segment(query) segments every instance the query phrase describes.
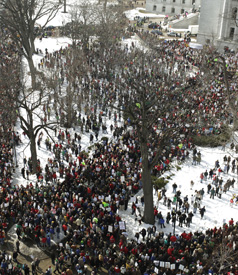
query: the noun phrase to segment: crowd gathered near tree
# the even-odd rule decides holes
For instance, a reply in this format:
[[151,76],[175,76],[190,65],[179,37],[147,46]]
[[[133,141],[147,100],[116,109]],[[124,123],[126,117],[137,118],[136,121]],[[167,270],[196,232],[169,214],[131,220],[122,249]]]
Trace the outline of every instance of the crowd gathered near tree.
[[[1,211],[0,242],[3,247],[8,238],[7,233],[10,226],[16,225],[17,243],[11,259],[3,250],[0,257],[2,274],[23,274],[29,274],[30,269],[36,275],[38,262],[33,260],[31,267],[17,265],[19,243],[29,238],[41,249],[47,249],[51,252],[54,269],[48,268],[44,274],[59,273],[65,275],[75,272],[87,274],[86,265],[92,266],[92,274],[100,274],[102,266],[111,274],[219,274],[238,273],[238,268],[233,260],[237,255],[237,223],[232,219],[221,227],[209,229],[204,232],[187,232],[195,214],[204,218],[206,208],[201,206],[203,196],[209,195],[212,200],[216,196],[222,199],[222,194],[234,186],[235,181],[231,177],[225,184],[221,177],[222,173],[234,173],[237,168],[237,160],[225,159],[216,162],[214,167],[202,172],[199,181],[208,183],[207,190],[195,190],[193,198],[183,197],[176,183],[173,184],[174,195],[171,201],[166,194],[166,187],[156,191],[160,200],[169,208],[165,218],[150,198],[153,193],[147,194],[146,175],[144,170],[157,177],[161,176],[174,161],[190,161],[195,165],[199,165],[202,157],[193,142],[193,136],[220,135],[224,129],[223,125],[231,125],[236,118],[232,115],[227,98],[227,81],[229,81],[231,95],[235,99],[237,84],[232,77],[227,80],[221,66],[209,51],[201,52],[190,48],[186,40],[158,41],[156,54],[152,49],[140,51],[134,44],[123,44],[115,37],[109,46],[89,40],[87,46],[77,42],[52,53],[36,50],[42,58],[34,70],[39,70],[34,82],[37,87],[38,73],[45,86],[40,88],[40,99],[37,103],[37,117],[40,121],[37,130],[29,124],[33,116],[25,120],[18,107],[27,109],[27,97],[21,98],[19,90],[17,94],[21,99],[13,108],[12,120],[6,120],[6,111],[3,106],[1,129],[1,193],[0,199]],[[127,237],[125,223],[118,213],[127,210],[130,199],[135,197],[143,187],[144,195],[139,203],[151,212],[144,218],[137,203],[132,204],[132,213],[139,222],[154,221],[148,229],[143,228],[132,240]],[[27,137],[32,143],[30,131],[36,140],[35,164],[32,157],[24,157],[21,173],[26,183],[20,186],[13,184],[16,166],[13,149]],[[1,68],[4,76],[20,61],[21,52],[4,29],[6,40],[1,42]],[[9,96],[9,91],[19,86],[20,73],[10,86],[6,82],[9,78],[1,78],[2,97],[11,103],[13,98]],[[187,229],[180,235],[163,233],[163,228],[171,222]],[[226,53],[226,71],[233,71],[236,67],[238,54]],[[52,153],[46,164],[42,164],[36,153],[42,147]],[[88,145],[93,145],[92,153],[82,149],[81,139],[83,134],[89,135]],[[137,35],[146,42],[148,48],[152,43],[148,33],[136,31]],[[17,118],[21,120],[22,134],[13,130]],[[113,137],[99,140],[99,136],[109,133]],[[36,173],[36,184],[32,183],[28,178]],[[52,123],[51,133],[46,128]],[[231,206],[237,198],[231,197]],[[191,188],[195,187],[192,179]],[[54,254],[51,246],[55,246]]]

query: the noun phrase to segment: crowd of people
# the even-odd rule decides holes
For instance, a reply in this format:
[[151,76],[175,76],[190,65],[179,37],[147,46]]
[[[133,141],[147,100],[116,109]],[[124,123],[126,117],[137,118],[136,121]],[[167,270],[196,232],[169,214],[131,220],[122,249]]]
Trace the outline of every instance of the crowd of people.
[[[55,268],[49,267],[44,274],[60,273],[69,275],[76,271],[80,274],[86,274],[88,264],[92,269],[91,274],[100,274],[104,268],[111,274],[172,274],[223,274],[222,264],[215,260],[219,254],[215,249],[220,245],[224,245],[224,250],[231,254],[237,252],[237,225],[232,219],[222,227],[209,229],[205,232],[183,233],[179,236],[171,233],[167,236],[162,232],[166,223],[179,221],[179,226],[189,226],[198,208],[202,219],[206,209],[198,205],[205,193],[200,190],[194,194],[193,211],[189,211],[188,197],[182,198],[175,183],[173,202],[166,197],[165,191],[161,191],[163,201],[172,212],[164,218],[156,208],[154,212],[159,221],[160,229],[156,224],[149,229],[138,232],[134,239],[127,238],[124,222],[117,211],[127,210],[129,201],[142,187],[141,172],[142,162],[139,141],[135,131],[131,129],[130,119],[123,121],[120,127],[118,123],[122,118],[121,111],[112,111],[107,105],[108,101],[112,104],[116,102],[122,106],[134,95],[132,77],[142,78],[142,72],[137,67],[138,57],[126,62],[118,75],[107,65],[113,55],[120,53],[108,50],[103,53],[103,60],[98,59],[99,51],[97,47],[88,49],[86,63],[90,68],[90,73],[80,77],[81,72],[76,65],[74,75],[72,71],[73,48],[69,47],[50,54],[47,50],[38,67],[38,70],[57,69],[57,88],[54,94],[49,96],[48,105],[42,107],[42,121],[50,120],[53,112],[61,126],[72,122],[72,127],[80,126],[81,133],[61,129],[55,132],[55,143],[46,138],[42,146],[43,132],[38,138],[38,148],[44,147],[54,156],[45,164],[38,160],[37,181],[35,185],[28,179],[32,171],[31,159],[24,158],[24,166],[20,168],[26,184],[18,186],[11,184],[14,176],[13,146],[19,144],[19,134],[15,133],[10,125],[7,132],[1,128],[0,165],[1,189],[0,203],[1,207],[0,244],[4,246],[7,239],[7,231],[11,225],[16,225],[17,238],[20,243],[29,237],[41,249],[48,249],[52,254],[52,264]],[[164,64],[160,69],[169,72],[170,83],[163,74],[161,88],[157,87],[159,78],[155,72],[157,66],[149,68],[149,63],[153,64],[154,56],[147,60],[146,76],[151,79],[150,89],[162,93],[161,106],[171,97],[175,103],[169,113],[164,112],[155,128],[162,129],[179,126],[181,128],[180,139],[171,139],[169,146],[164,147],[157,163],[153,170],[153,175],[158,176],[168,169],[170,164],[175,158],[182,161],[189,158],[191,154],[196,157],[192,161],[198,163],[202,160],[188,135],[191,131],[200,134],[215,134],[219,132],[221,124],[229,121],[230,116],[224,102],[224,87],[221,74],[218,82],[213,79],[207,88],[201,90],[194,85],[200,80],[200,75],[187,79],[188,86],[179,94],[172,93],[177,87],[181,88],[187,68],[191,62],[195,66],[199,66],[203,57],[186,45],[186,41],[169,41],[161,44],[158,65]],[[29,274],[30,266],[17,264],[17,247],[11,258],[3,251],[0,257],[1,265],[0,274]],[[68,117],[58,99],[65,88],[70,93],[73,74],[76,80],[74,84],[76,105],[79,111],[73,112],[72,121],[67,121]],[[91,156],[81,148],[81,135],[86,132],[91,134],[90,143],[98,139],[98,134],[109,130],[114,139],[97,142]],[[205,127],[196,128],[200,117],[208,122]],[[224,272],[238,273],[237,266],[227,267]],[[211,176],[214,185],[222,186],[217,177],[214,181],[214,170]],[[32,261],[31,272],[35,275],[38,264]],[[125,46],[121,54],[129,53],[134,47]],[[106,126],[106,119],[114,121],[110,128]],[[152,153],[149,157],[153,156],[154,143],[148,143]],[[124,88],[131,93],[119,93]],[[229,172],[227,164],[222,171]],[[205,172],[200,180],[206,180]],[[178,203],[178,209],[171,208]],[[51,246],[57,246],[52,253]],[[237,60],[230,58],[229,63]],[[106,78],[109,73],[110,81]],[[135,207],[131,212],[136,213]],[[183,63],[178,56],[183,58]]]
[[[97,148],[92,157],[79,154],[78,162],[70,165],[64,169],[63,178],[52,182],[39,181],[34,187],[28,180],[25,186],[14,186],[10,184],[13,175],[12,171],[14,167],[11,146],[7,147],[7,143],[1,148],[9,148],[9,159],[4,149],[1,160],[5,171],[10,169],[9,183],[2,181],[1,199],[3,203],[1,217],[1,230],[5,224],[7,233],[8,225],[16,224],[16,232],[20,242],[29,236],[42,249],[50,249],[52,245],[57,246],[52,255],[52,266],[46,270],[45,274],[59,273],[64,274],[70,274],[76,269],[78,273],[83,274],[87,272],[87,265],[92,267],[92,274],[100,274],[103,268],[107,270],[109,274],[180,274],[221,274],[218,263],[208,260],[216,256],[215,248],[225,239],[224,249],[230,249],[230,253],[235,252],[237,243],[237,225],[232,219],[221,228],[208,229],[206,233],[198,232],[166,235],[157,225],[142,231],[132,239],[127,238],[122,222],[117,210],[126,210],[130,197],[137,194],[137,190],[141,188],[140,175],[137,170],[140,157],[133,154],[138,150],[138,144],[134,143],[133,147],[128,151],[121,150],[125,144],[128,149],[132,136],[125,131],[122,138],[103,144]],[[28,274],[28,269],[36,270],[34,260],[31,267],[17,263],[17,248],[11,257],[2,256],[1,267],[2,274]],[[173,187],[178,203],[178,207],[175,218],[181,227],[184,222],[180,220],[179,211],[186,213],[186,198],[183,199],[175,183]],[[194,200],[199,202],[202,196],[199,191]],[[228,269],[235,274],[238,270],[235,266]],[[173,221],[174,206],[171,212],[172,223]],[[161,213],[157,213],[157,219],[161,219]],[[166,216],[166,222],[170,223],[170,219]],[[162,193],[164,201],[166,192]],[[59,163],[58,159],[52,163]],[[62,146],[68,143],[62,142]],[[61,241],[63,235],[65,241]],[[90,168],[90,172],[86,170]]]

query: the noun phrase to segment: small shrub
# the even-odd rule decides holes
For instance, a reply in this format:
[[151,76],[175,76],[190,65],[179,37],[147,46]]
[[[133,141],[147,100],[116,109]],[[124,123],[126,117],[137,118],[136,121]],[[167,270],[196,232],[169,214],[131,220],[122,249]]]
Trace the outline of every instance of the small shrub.
[[104,141],[108,141],[108,137],[102,137],[101,140]]
[[[83,156],[81,155],[88,157],[89,155],[89,153],[84,150],[80,152],[80,156]],[[89,149],[89,148],[88,147],[88,149]]]
[[100,147],[100,143],[95,143],[94,146],[98,148]]
[[163,177],[158,178],[154,176],[152,176],[152,182],[155,187],[156,190],[163,188],[169,181],[167,180]]
[[231,131],[228,126],[223,126],[221,129],[221,133],[217,135],[211,134],[212,135],[203,136],[205,135],[199,136],[193,136],[193,141],[197,146],[212,147],[216,147],[221,146],[229,141],[231,136]]
[[142,13],[149,13],[149,12],[145,10],[141,10],[140,8],[139,12]]
[[177,171],[181,170],[181,167],[178,165],[175,166]]

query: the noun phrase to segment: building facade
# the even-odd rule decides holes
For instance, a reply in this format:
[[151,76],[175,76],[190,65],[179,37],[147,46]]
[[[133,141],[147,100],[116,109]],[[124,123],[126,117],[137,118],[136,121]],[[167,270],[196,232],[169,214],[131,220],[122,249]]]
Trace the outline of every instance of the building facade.
[[199,30],[197,39],[197,43],[214,45],[220,50],[224,49],[224,47],[228,47],[231,49],[238,50],[238,13],[237,15],[238,7],[238,0],[201,0],[201,6],[199,22]]
[[147,0],[146,3],[146,9],[148,12],[152,12],[157,14],[172,15],[182,14],[186,11],[190,11],[193,9],[199,10],[201,4],[201,0]]

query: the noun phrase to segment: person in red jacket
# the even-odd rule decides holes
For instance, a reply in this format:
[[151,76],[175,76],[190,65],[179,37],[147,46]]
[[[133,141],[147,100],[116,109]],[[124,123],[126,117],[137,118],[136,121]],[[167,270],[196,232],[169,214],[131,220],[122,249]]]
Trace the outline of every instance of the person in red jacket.
[[114,269],[114,270],[116,274],[120,274],[120,269],[118,265],[116,265]]
[[170,241],[172,242],[176,242],[177,239],[176,236],[175,237],[174,235],[170,237]]
[[110,238],[110,243],[113,243],[111,244],[115,243],[115,239],[113,235],[111,235]]
[[232,226],[234,223],[234,221],[232,217],[230,221],[229,219],[229,226]]
[[45,247],[46,245],[47,238],[44,236],[43,238],[42,236],[41,243],[42,243],[42,247]]
[[127,255],[129,251],[127,247],[125,246],[123,249],[124,254]]
[[181,235],[183,239],[186,239],[187,237],[187,233],[184,231]]
[[67,226],[68,225],[64,224],[63,223],[62,228],[64,232],[64,235],[66,235],[67,230]]
[[170,245],[167,250],[168,255],[171,256],[172,256],[174,249],[174,247],[173,249]]

